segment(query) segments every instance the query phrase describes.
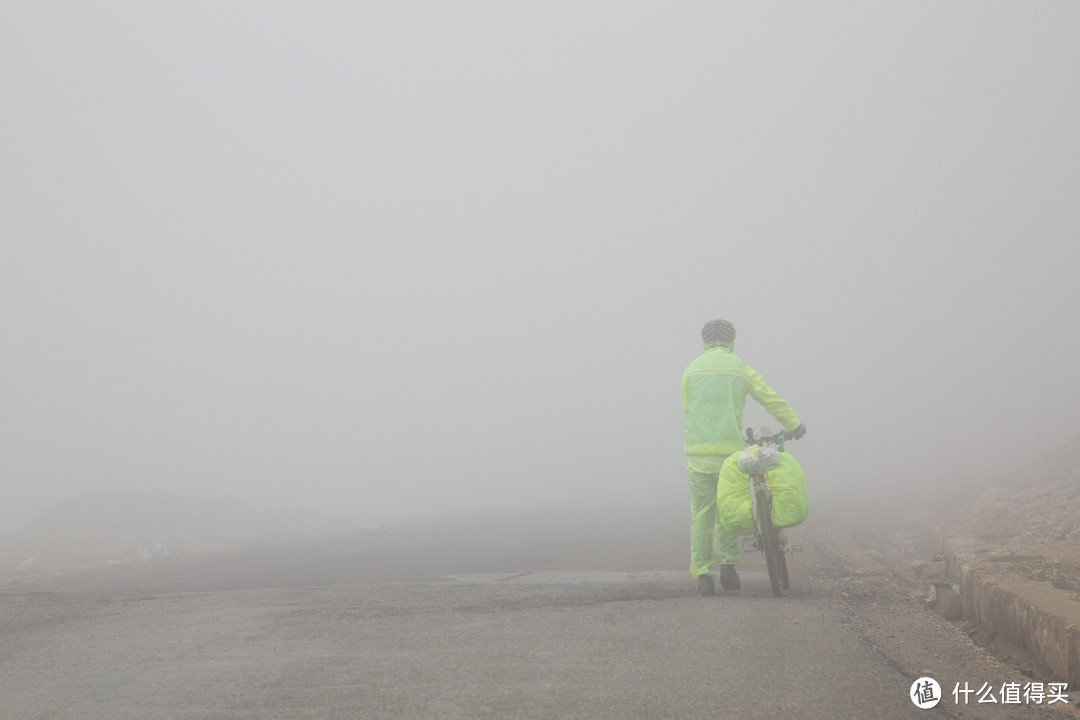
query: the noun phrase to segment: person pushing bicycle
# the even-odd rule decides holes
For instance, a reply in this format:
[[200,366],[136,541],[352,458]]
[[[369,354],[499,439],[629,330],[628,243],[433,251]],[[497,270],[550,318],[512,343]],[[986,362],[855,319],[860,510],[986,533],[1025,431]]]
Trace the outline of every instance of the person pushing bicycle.
[[767,385],[761,376],[733,353],[735,328],[728,320],[718,319],[706,323],[701,332],[705,352],[687,366],[682,379],[682,397],[685,420],[684,452],[687,456],[687,470],[691,500],[691,574],[698,578],[698,595],[715,595],[713,564],[720,562],[720,585],[729,592],[742,587],[735,567],[739,559],[738,537],[727,532],[716,524],[717,483],[720,470],[728,456],[744,449],[742,418],[747,396],[752,397],[796,439],[805,434],[807,428],[784,400]]

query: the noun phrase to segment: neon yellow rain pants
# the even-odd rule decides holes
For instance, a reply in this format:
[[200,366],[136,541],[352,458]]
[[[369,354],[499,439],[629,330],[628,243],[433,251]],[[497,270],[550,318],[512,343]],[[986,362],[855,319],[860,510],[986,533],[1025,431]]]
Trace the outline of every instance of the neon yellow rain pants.
[[715,575],[712,569],[713,564],[736,564],[740,558],[738,537],[726,531],[716,523],[716,509],[718,472],[709,473],[696,471],[688,467],[687,471],[691,498],[691,573],[695,578],[703,574]]

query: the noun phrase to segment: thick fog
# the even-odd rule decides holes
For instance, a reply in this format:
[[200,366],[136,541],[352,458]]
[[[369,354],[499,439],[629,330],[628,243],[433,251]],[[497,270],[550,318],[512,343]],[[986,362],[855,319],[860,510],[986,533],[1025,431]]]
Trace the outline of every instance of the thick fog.
[[[452,510],[577,504],[607,515],[628,504],[687,502],[679,381],[686,365],[701,352],[700,326],[721,316],[737,326],[736,352],[791,404],[810,431],[792,450],[805,468],[811,495],[890,493],[1001,470],[1079,433],[1077,273],[1080,269],[1080,51],[1076,3],[254,3],[18,3],[0,10],[0,193],[0,353],[0,532],[12,531],[58,501],[97,490],[131,488],[239,498],[258,507],[299,506],[370,520]],[[768,420],[749,403],[748,424]]]

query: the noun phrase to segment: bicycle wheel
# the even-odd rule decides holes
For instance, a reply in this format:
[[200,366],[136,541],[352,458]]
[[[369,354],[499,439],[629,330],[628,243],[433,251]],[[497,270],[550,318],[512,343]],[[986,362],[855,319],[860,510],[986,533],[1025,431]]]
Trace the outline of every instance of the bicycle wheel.
[[789,586],[789,580],[788,569],[786,559],[786,555],[781,549],[778,553],[778,564],[782,590],[788,590]]
[[771,504],[770,500],[764,491],[759,491],[757,500],[758,526],[761,549],[765,556],[770,582],[774,596],[781,597],[784,584],[781,574],[781,562],[784,566],[783,574],[786,578],[786,564],[780,551],[778,535],[772,524],[771,517]]

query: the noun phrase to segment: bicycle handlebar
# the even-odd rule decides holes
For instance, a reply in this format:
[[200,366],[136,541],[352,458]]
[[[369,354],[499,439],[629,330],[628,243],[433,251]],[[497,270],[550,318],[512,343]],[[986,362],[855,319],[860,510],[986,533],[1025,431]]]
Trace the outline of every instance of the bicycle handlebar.
[[786,441],[799,439],[790,433],[794,431],[786,431],[782,430],[776,434],[765,436],[759,435],[755,437],[753,427],[747,427],[745,430],[747,445],[758,445],[763,447],[767,445],[781,445]]

